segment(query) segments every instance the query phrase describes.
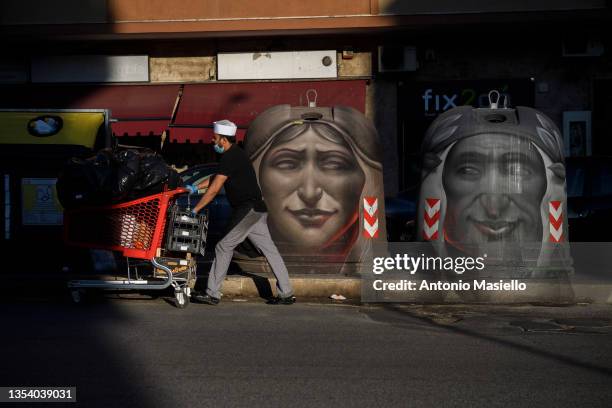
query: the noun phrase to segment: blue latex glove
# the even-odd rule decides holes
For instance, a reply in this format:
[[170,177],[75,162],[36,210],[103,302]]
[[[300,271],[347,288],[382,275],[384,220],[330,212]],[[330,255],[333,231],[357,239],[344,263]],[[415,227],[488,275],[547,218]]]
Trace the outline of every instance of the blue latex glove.
[[197,186],[192,184],[187,184],[189,185],[185,185],[184,188],[188,189],[190,194],[197,194],[198,190]]
[[198,215],[198,213],[195,209],[191,209],[191,216],[193,216],[194,217]]

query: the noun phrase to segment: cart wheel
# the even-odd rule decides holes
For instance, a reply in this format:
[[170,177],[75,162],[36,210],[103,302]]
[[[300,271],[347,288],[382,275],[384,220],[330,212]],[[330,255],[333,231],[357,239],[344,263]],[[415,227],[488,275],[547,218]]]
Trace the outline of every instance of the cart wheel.
[[74,303],[78,304],[82,302],[83,298],[83,291],[80,289],[72,289],[71,292],[71,296]]
[[175,290],[175,306],[180,309],[186,308],[189,304],[189,297],[187,289],[183,288],[181,289]]

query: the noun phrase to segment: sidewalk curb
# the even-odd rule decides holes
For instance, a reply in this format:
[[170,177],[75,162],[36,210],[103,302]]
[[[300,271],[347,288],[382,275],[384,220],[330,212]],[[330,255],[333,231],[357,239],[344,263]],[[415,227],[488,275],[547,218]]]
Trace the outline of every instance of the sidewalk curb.
[[[356,276],[322,275],[305,274],[307,275],[290,275],[295,296],[299,298],[328,298],[335,293],[354,301],[361,301],[362,279]],[[225,296],[255,298],[272,296],[276,291],[276,279],[265,273],[243,275],[228,275],[224,282],[222,292]],[[5,276],[5,289],[14,293],[38,291],[42,293],[47,292],[58,292],[67,288],[66,283],[69,277],[59,274],[30,274],[26,276]],[[612,282],[575,281],[570,283],[573,296],[560,303],[569,304],[605,304],[612,305]],[[541,282],[531,282],[529,293],[524,295],[516,296],[512,293],[506,293],[500,292],[486,301],[481,300],[475,303],[500,304],[534,303],[556,303],[547,299],[561,299],[556,296],[546,296],[547,286]],[[440,298],[436,301],[430,294],[417,292],[412,295],[407,294],[399,296],[398,301],[402,303],[453,304],[466,304],[473,303],[452,292],[447,293],[446,297]],[[197,288],[203,290],[206,285],[206,275],[199,275]],[[83,276],[82,279],[93,278],[93,276]]]
[[[340,294],[350,299],[359,299],[361,296],[361,279],[352,277],[339,277],[335,276],[325,277],[318,276],[310,276],[290,277],[295,296],[301,298],[326,298],[334,294]],[[258,297],[262,294],[255,281],[262,282],[267,281],[274,292],[276,292],[276,279],[258,276],[249,277],[241,276],[228,276],[224,282],[222,292],[225,296],[240,297]]]

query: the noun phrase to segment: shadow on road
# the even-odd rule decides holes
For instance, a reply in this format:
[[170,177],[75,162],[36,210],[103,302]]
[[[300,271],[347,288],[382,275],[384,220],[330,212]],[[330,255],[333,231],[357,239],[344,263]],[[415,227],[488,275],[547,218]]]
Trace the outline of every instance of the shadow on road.
[[[589,370],[612,378],[612,368],[587,362],[571,357],[545,350],[532,346],[515,342],[483,333],[463,327],[453,326],[438,323],[427,317],[415,313],[411,310],[390,304],[384,304],[382,308],[403,318],[407,317],[427,323],[429,325],[451,332],[487,341],[522,352],[529,353],[535,356],[546,358],[574,367]],[[397,320],[395,323],[400,324]]]

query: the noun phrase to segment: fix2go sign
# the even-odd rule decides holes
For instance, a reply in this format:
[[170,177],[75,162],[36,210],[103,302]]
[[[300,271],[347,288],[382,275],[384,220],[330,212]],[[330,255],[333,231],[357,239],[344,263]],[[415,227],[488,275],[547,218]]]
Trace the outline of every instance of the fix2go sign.
[[459,106],[471,106],[477,108],[487,108],[489,104],[488,95],[491,90],[497,90],[500,94],[499,106],[503,108],[506,97],[508,107],[523,106],[533,106],[535,95],[534,78],[517,78],[507,79],[498,79],[445,80],[433,81],[402,81],[398,83],[398,100],[401,124],[412,134],[423,134],[432,121],[439,114]]
[[[421,97],[423,101],[423,111],[426,116],[435,116],[440,113],[459,106],[468,105],[482,108],[489,106],[489,102],[488,91],[480,93],[472,88],[467,88],[455,93],[451,92],[447,93],[436,91],[432,88],[426,88]],[[500,91],[500,100],[503,104],[504,99],[508,102],[508,106],[512,105],[509,93],[504,89]]]

